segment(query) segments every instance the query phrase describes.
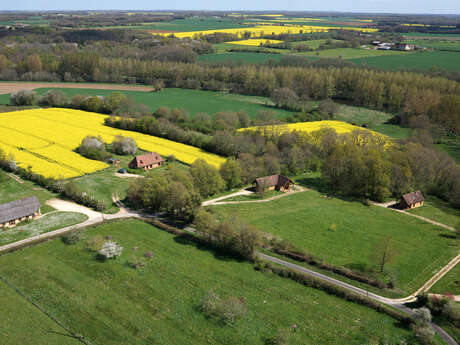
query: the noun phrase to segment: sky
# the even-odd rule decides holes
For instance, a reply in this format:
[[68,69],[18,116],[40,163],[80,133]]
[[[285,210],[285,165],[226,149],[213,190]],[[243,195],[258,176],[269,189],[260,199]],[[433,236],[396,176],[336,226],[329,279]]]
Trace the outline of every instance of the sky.
[[349,12],[370,12],[403,13],[450,14],[460,14],[460,0],[454,0],[337,0],[249,0],[160,0],[81,0],[76,1],[64,0],[20,0],[14,1],[0,0],[0,10],[106,10],[110,9],[119,10],[233,10],[251,10],[264,11],[274,10],[297,11],[326,11]]

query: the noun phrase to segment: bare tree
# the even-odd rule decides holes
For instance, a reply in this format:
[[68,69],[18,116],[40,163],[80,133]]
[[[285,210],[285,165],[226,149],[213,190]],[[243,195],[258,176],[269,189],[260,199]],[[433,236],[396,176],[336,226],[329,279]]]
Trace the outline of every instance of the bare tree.
[[390,262],[396,257],[398,253],[394,246],[391,236],[386,236],[383,240],[379,241],[374,248],[372,255],[379,268],[379,273],[383,273],[385,265]]

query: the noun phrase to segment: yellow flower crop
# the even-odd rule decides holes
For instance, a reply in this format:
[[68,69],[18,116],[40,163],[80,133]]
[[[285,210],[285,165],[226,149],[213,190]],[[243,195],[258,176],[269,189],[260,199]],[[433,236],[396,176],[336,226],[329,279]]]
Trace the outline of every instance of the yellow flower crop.
[[117,134],[133,138],[140,149],[157,152],[161,155],[173,155],[179,160],[190,165],[198,158],[202,158],[210,164],[218,167],[224,162],[224,158],[203,151],[195,147],[156,137],[135,132],[121,130],[104,126],[104,119],[108,116],[77,110],[51,108],[20,111],[0,114],[0,146],[6,153],[14,155],[18,165],[26,169],[30,166],[32,171],[47,177],[60,178],[70,178],[104,169],[109,165],[98,161],[86,159],[72,150],[78,147],[84,137],[89,136],[100,136],[108,143],[112,142]]
[[348,133],[352,132],[356,130],[360,130],[368,132],[380,137],[385,142],[389,141],[385,135],[344,122],[332,120],[327,120],[323,121],[319,121],[307,122],[284,124],[277,125],[259,126],[243,128],[238,131],[257,131],[257,130],[273,134],[281,134],[285,132],[299,131],[309,133],[323,129],[333,129],[339,134]]
[[256,46],[260,46],[260,44],[276,44],[281,43],[284,41],[276,40],[272,40],[266,39],[268,40],[260,39],[250,39],[246,40],[236,41],[227,42],[225,43],[237,45]]
[[[227,33],[237,35],[238,37],[242,37],[249,32],[252,37],[260,37],[265,35],[280,34],[294,34],[303,33],[326,32],[332,29],[338,29],[340,27],[320,26],[290,25],[279,25],[276,24],[272,25],[260,25],[252,27],[244,28],[222,29],[186,32],[175,32],[174,35],[179,38],[192,38],[196,36],[204,35],[204,36],[216,33]],[[374,32],[379,31],[376,29],[353,27],[343,27],[339,29],[364,32]],[[163,36],[168,36],[172,33],[162,33]],[[157,32],[152,34],[157,35]]]

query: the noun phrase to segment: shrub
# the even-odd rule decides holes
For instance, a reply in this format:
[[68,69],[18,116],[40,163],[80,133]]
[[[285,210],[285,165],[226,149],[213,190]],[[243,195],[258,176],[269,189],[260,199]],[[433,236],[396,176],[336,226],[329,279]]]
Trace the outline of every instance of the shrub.
[[12,105],[20,106],[35,105],[37,101],[37,95],[35,91],[24,90],[20,90],[20,91],[12,93],[10,97],[10,101]]
[[273,336],[269,338],[265,341],[265,345],[288,345],[289,343],[289,333],[285,330],[278,330],[278,332]]
[[443,313],[448,319],[457,324],[460,320],[460,305],[454,301],[453,300],[449,300],[446,304],[444,308]]
[[146,251],[148,252],[145,252],[143,256],[148,259],[151,259],[153,257],[153,253],[150,251]]
[[99,160],[105,160],[108,156],[106,151],[106,147],[102,137],[86,136],[82,141],[80,145],[77,149],[77,152],[86,157],[90,159]]
[[62,237],[63,244],[64,243],[68,245],[72,245],[78,243],[81,239],[81,232],[77,231],[71,231]]
[[146,262],[145,258],[143,257],[139,257],[134,254],[132,254],[130,258],[127,263],[128,263],[129,266],[134,269],[139,269],[145,266]]
[[425,307],[421,307],[423,308],[416,309],[414,312],[414,319],[417,323],[422,325],[427,324],[430,322],[431,322],[432,318],[431,313],[429,309]]
[[328,229],[330,231],[335,232],[337,228],[336,224],[334,223],[330,225]]
[[103,243],[102,247],[98,252],[98,257],[103,260],[111,259],[112,258],[116,258],[120,256],[124,248],[117,243],[113,241],[108,241],[104,243]]
[[426,345],[430,345],[434,344],[433,338],[435,333],[433,329],[428,325],[414,325],[413,327],[413,331],[414,331],[416,336],[421,343]]
[[230,297],[224,300],[223,300],[215,293],[211,290],[204,298],[201,305],[201,309],[205,314],[208,317],[214,318],[225,325],[229,325],[234,323],[238,320],[242,318],[247,313],[246,302],[244,298]]
[[136,153],[137,151],[137,145],[134,139],[130,137],[117,136],[111,145],[112,149],[113,152],[120,155],[131,155]]
[[104,242],[103,236],[97,235],[88,240],[87,245],[89,249],[96,252],[102,249]]

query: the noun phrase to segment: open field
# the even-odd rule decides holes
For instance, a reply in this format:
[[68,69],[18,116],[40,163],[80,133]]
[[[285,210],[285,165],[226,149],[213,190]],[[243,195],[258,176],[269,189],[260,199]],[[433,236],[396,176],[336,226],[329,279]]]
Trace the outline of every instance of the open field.
[[284,42],[279,40],[261,39],[247,39],[249,40],[244,40],[227,42],[225,43],[235,45],[250,46],[254,46],[259,47],[260,45],[267,44],[276,44]]
[[5,203],[16,200],[33,196],[37,197],[42,207],[41,210],[42,214],[44,214],[54,210],[53,208],[45,204],[46,201],[55,197],[55,195],[47,190],[40,187],[36,185],[29,181],[22,181],[22,183],[18,182],[14,179],[1,170],[0,171],[0,204]]
[[0,281],[0,302],[2,306],[2,317],[0,333],[3,344],[10,344],[33,345],[39,344],[56,345],[81,345],[80,341],[72,337],[67,332],[10,287],[2,281]]
[[427,33],[415,32],[411,32],[409,33],[404,33],[405,38],[406,37],[414,37],[417,39],[421,38],[426,39],[436,39],[436,40],[440,38],[445,39],[460,40],[460,34],[447,34]]
[[391,56],[408,55],[413,53],[394,51],[373,50],[369,49],[357,48],[337,48],[331,49],[310,52],[297,53],[293,55],[304,56],[314,56],[322,58],[340,58],[347,59],[368,58],[372,58],[386,56]]
[[270,61],[280,61],[284,55],[280,54],[268,53],[236,52],[227,52],[223,53],[219,53],[202,55],[198,57],[198,62],[217,63],[230,62],[236,64],[253,64],[266,63]]
[[460,265],[458,264],[432,287],[429,292],[432,293],[443,294],[447,294],[460,295]]
[[54,212],[47,214],[36,220],[29,222],[22,223],[13,228],[1,231],[0,232],[0,245],[2,245],[18,241],[27,238],[62,228],[84,222],[89,218],[85,215],[80,213],[70,212]]
[[[317,344],[331,345],[340,343],[355,344],[378,343],[385,340],[390,343],[399,343],[404,339],[411,344],[416,344],[409,331],[387,316],[366,307],[351,303],[317,290],[311,289],[287,279],[255,271],[251,264],[220,256],[185,239],[177,238],[139,221],[122,221],[89,229],[85,234],[86,239],[99,235],[109,235],[126,249],[119,259],[101,263],[86,249],[85,240],[68,247],[58,239],[0,257],[0,274],[20,290],[78,334],[82,334],[91,344],[162,344],[166,345],[187,344],[219,344],[234,345],[243,344],[262,345],[280,329],[288,330],[296,323],[296,332],[290,331],[290,345]],[[223,297],[234,296],[246,300],[248,314],[231,326],[226,326],[205,317],[199,309],[202,299],[211,290]],[[140,256],[147,251],[153,251],[153,256],[142,269],[134,270],[126,264],[133,254]],[[17,343],[24,333],[17,334],[12,328],[8,335],[9,343]],[[17,299],[4,299],[4,310],[15,310]],[[32,328],[25,333],[36,330]]]
[[[326,39],[319,39],[317,40],[301,41],[297,41],[291,42],[291,45],[295,47],[296,46],[302,45],[303,46],[307,46],[310,48],[314,49],[318,49],[320,45],[324,44],[326,41]],[[341,42],[338,40],[333,39],[330,41],[335,42]]]
[[406,69],[414,69],[427,70],[434,67],[443,68],[449,70],[460,70],[460,53],[456,52],[438,51],[434,51],[430,52],[422,52],[396,55],[392,56],[385,56],[366,58],[353,59],[349,60],[359,65],[363,65],[373,67],[391,70]]
[[0,129],[4,134],[0,141],[1,147],[15,156],[18,165],[24,168],[31,166],[32,170],[47,177],[61,178],[71,178],[107,168],[107,164],[97,161],[87,159],[72,151],[80,144],[82,139],[87,136],[100,136],[108,143],[112,142],[117,135],[129,136],[135,140],[139,148],[148,151],[154,151],[164,156],[174,155],[177,159],[189,165],[199,158],[203,158],[210,164],[217,166],[224,162],[224,158],[203,151],[194,147],[164,139],[135,132],[126,131],[104,126],[105,115],[69,109],[49,108],[0,114]]
[[128,91],[132,91],[147,92],[152,91],[152,88],[148,86],[118,84],[83,83],[72,83],[40,82],[0,82],[0,95],[9,94],[21,90],[32,90],[40,88],[63,88],[80,89],[84,89],[91,88],[89,89],[107,90]]
[[[316,190],[303,192],[266,203],[212,206],[214,210],[228,217],[237,215],[264,231],[285,239],[308,252],[317,256],[332,264],[367,271],[376,276],[385,279],[393,278],[396,283],[396,292],[403,296],[413,292],[432,276],[434,271],[442,267],[458,252],[456,240],[452,239],[451,232],[400,213],[374,206],[368,207],[357,201],[347,201],[335,198],[328,198]],[[385,236],[391,236],[397,255],[394,262],[387,264],[385,278],[375,272],[375,261],[371,258],[375,248]],[[317,176],[300,180],[307,186],[321,186],[321,182]],[[329,230],[330,224],[336,224],[337,231]]]
[[453,208],[449,203],[442,200],[433,196],[428,196],[424,202],[424,206],[416,209],[408,210],[408,212],[428,218],[436,221],[443,224],[453,227],[460,225],[460,210]]
[[441,50],[454,51],[460,52],[460,39],[459,41],[451,40],[447,40],[445,41],[441,39],[437,40],[429,39],[431,40],[407,40],[406,43],[424,47],[428,48],[432,48],[437,50]]
[[[269,110],[274,112],[280,117],[287,117],[292,113],[282,109],[278,109],[271,106],[273,103],[267,97],[247,96],[232,94],[225,94],[220,92],[184,89],[172,88],[168,88],[158,92],[150,92],[122,91],[126,96],[130,97],[137,102],[144,104],[149,107],[152,112],[156,110],[161,106],[184,109],[189,112],[192,116],[197,113],[202,112],[212,115],[218,112],[229,111],[245,111],[252,118],[261,110]],[[106,96],[114,91],[108,90],[92,89],[89,85],[89,88],[83,89],[44,88],[36,90],[39,95],[44,94],[51,89],[58,89],[70,97],[79,94],[86,96]],[[0,103],[9,104],[9,95],[0,95]],[[255,54],[263,56],[267,54]]]

